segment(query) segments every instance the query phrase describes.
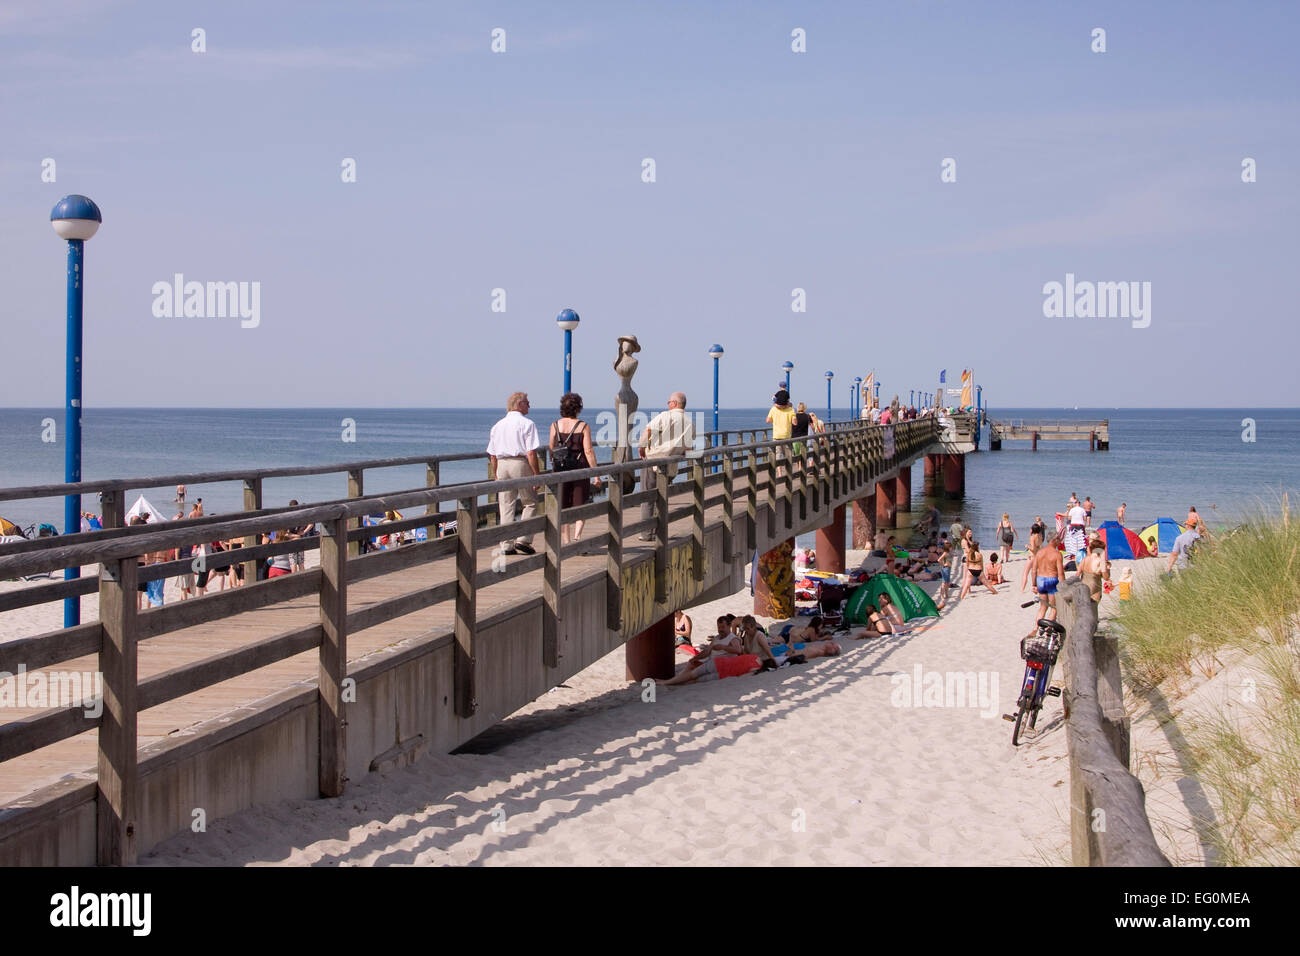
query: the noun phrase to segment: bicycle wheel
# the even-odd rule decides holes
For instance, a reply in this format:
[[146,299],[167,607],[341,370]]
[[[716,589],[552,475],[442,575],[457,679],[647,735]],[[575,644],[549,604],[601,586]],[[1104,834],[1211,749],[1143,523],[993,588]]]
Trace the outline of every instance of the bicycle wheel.
[[1013,746],[1018,746],[1021,729],[1025,717],[1028,711],[1026,705],[1022,705],[1019,709],[1015,720],[1013,732]]

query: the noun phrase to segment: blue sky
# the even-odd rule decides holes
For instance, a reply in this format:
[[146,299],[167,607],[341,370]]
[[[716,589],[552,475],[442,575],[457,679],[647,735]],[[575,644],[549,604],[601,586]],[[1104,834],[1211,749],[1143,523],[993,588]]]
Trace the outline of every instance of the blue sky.
[[[794,361],[794,397],[824,402],[826,369],[835,371],[838,406],[852,377],[876,368],[884,395],[933,386],[940,368],[972,367],[994,406],[1294,406],[1300,66],[1296,4],[875,2],[869,3],[164,3],[105,0],[8,0],[0,14],[0,308],[10,347],[0,405],[61,405],[64,357],[64,253],[47,220],[55,200],[74,191],[96,199],[106,222],[87,246],[86,405],[496,406],[517,387],[552,406],[561,387],[560,308],[578,309],[573,382],[593,408],[612,403],[617,335],[635,333],[643,346],[636,384],[647,408],[680,387],[701,407],[712,384],[708,345],[723,343],[722,403],[755,407],[769,399],[782,360]],[[1045,319],[1042,286],[1070,274],[1081,280],[1151,282],[1151,326],[1139,329],[1123,318]],[[261,324],[243,329],[236,318],[156,318],[151,287],[178,272],[188,280],[260,282]],[[1242,158],[1256,159],[1258,182],[1241,182]],[[957,182],[939,182],[944,158],[957,160]],[[792,289],[806,289],[807,313],[791,312]],[[340,181],[343,158],[357,160],[357,182]],[[806,30],[807,53],[791,52],[792,29]],[[1106,29],[1106,53],[1091,52],[1093,28]],[[495,27],[506,29],[506,53],[490,52]],[[43,158],[56,160],[57,182],[41,182]],[[506,289],[506,313],[490,311],[494,288]],[[191,52],[193,28],[206,30],[206,53]],[[643,158],[656,160],[656,182],[641,182]]]

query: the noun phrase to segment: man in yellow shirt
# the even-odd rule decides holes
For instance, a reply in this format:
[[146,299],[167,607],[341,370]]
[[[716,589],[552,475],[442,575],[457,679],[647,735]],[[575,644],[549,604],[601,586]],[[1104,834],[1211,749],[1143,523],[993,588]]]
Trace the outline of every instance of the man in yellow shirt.
[[[772,438],[775,442],[792,438],[792,427],[796,412],[790,402],[789,392],[782,388],[774,395],[774,404],[767,416],[766,421],[772,425]],[[788,457],[789,446],[780,446],[775,449],[775,458],[779,464]],[[778,476],[784,476],[784,465],[778,464]]]

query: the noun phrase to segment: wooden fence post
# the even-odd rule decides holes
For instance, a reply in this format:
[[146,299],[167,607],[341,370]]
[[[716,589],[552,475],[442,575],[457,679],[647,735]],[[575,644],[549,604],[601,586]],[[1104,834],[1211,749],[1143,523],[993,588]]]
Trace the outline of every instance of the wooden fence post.
[[558,647],[560,614],[562,551],[561,527],[562,509],[561,486],[551,484],[546,486],[543,506],[546,520],[544,535],[545,560],[543,582],[542,631],[542,654],[544,667],[557,668],[559,661]]
[[775,456],[773,447],[764,448],[766,453],[765,466],[767,493],[766,497],[767,519],[767,535],[770,541],[776,538],[776,516],[777,504]]
[[456,714],[464,719],[473,716],[477,709],[475,663],[476,597],[476,578],[477,570],[476,537],[478,518],[478,498],[459,499],[457,511],[457,546],[456,557],[457,587],[454,632],[455,636],[453,671]]
[[746,499],[746,546],[745,553],[747,557],[751,556],[756,548],[757,534],[757,496],[758,480],[757,451],[751,447],[747,452],[746,461],[747,480]]
[[[430,461],[426,463],[426,488],[433,488],[438,487],[440,483],[440,462],[436,461]],[[426,506],[426,515],[432,515],[437,514],[440,510],[440,503],[433,502]],[[431,537],[436,537],[436,525],[434,533]]]
[[[244,511],[257,511],[263,508],[263,480],[259,477],[244,479]],[[244,561],[244,584],[253,584],[257,582],[258,560]],[[259,543],[257,533],[243,537],[243,546],[247,548],[256,547]]]
[[[485,518],[485,525],[490,526],[497,525],[499,518],[499,511],[497,507],[499,498],[498,493],[492,492],[487,495],[487,503],[488,507]],[[495,481],[497,477],[496,472],[496,468],[489,458],[487,465],[487,477],[489,481]]]
[[348,695],[347,681],[347,543],[348,519],[340,518],[322,524],[322,533],[319,539],[321,578],[319,602],[322,639],[319,649],[319,789],[322,797],[339,797],[345,790],[347,764],[346,699]]
[[606,628],[611,631],[621,631],[623,538],[623,474],[610,475],[612,480],[608,482],[608,542],[606,568]]
[[137,559],[133,556],[101,564],[99,610],[103,635],[98,664],[103,679],[102,700],[103,709],[98,729],[96,824],[96,862],[102,866],[127,866],[136,863],[136,826],[139,799],[137,753]]
[[102,509],[101,524],[103,528],[119,528],[124,526],[125,506],[125,490],[119,489],[103,493],[101,505]]

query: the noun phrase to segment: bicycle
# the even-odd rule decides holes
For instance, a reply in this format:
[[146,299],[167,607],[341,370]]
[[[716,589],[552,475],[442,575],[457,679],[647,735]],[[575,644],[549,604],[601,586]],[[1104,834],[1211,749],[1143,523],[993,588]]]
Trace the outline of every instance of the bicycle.
[[1034,729],[1045,696],[1059,697],[1061,693],[1059,688],[1050,687],[1052,669],[1056,663],[1064,642],[1065,628],[1055,621],[1044,618],[1039,620],[1036,631],[1021,641],[1021,657],[1027,662],[1016,714],[1004,714],[1004,719],[1014,723],[1012,742],[1014,747],[1019,745],[1021,732],[1028,716],[1028,729]]

